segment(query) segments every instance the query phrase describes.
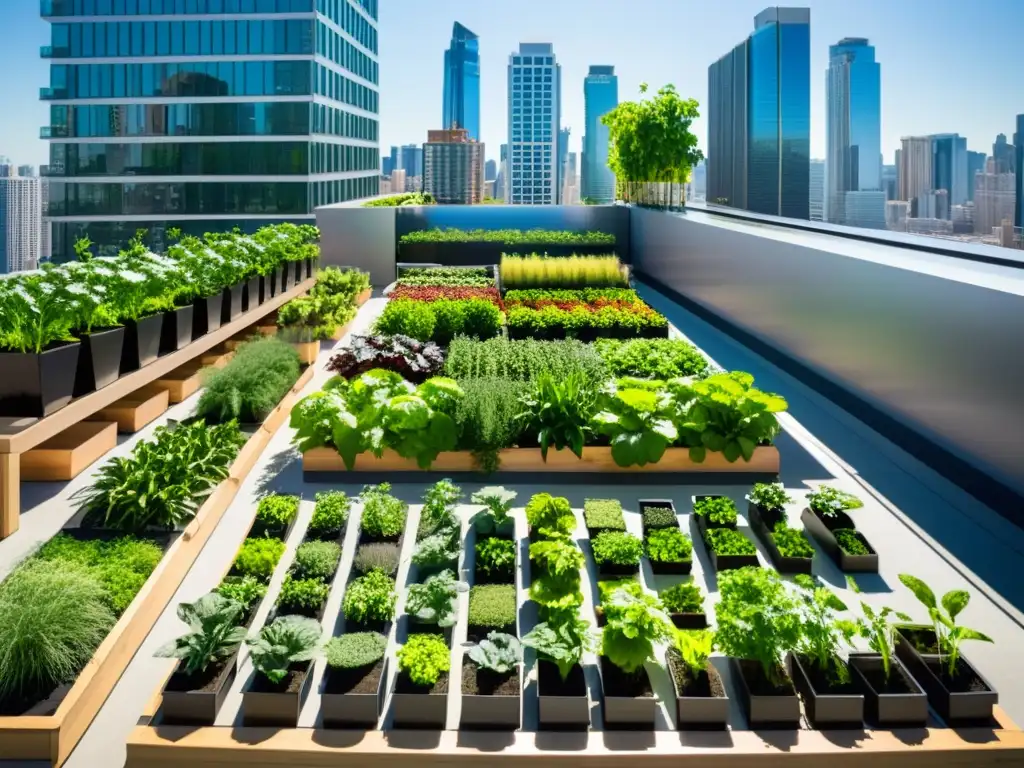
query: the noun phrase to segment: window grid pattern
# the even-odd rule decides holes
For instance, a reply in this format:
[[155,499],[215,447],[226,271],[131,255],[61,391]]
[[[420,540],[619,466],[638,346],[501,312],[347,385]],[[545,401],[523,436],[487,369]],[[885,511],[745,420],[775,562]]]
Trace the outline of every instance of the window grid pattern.
[[513,204],[553,204],[557,198],[556,146],[558,127],[558,80],[557,67],[554,56],[513,56],[509,69],[510,127],[510,141],[509,202]]

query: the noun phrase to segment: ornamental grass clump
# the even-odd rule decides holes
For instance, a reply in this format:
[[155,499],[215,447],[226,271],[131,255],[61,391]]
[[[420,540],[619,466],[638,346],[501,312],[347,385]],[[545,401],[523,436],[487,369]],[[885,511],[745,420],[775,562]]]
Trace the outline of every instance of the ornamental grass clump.
[[523,256],[502,254],[500,269],[502,284],[507,289],[544,288],[580,288],[629,287],[629,271],[616,255],[552,257],[533,254]]
[[275,338],[263,338],[243,344],[238,348],[230,362],[221,369],[209,368],[204,372],[202,392],[195,413],[210,423],[221,423],[233,420],[243,423],[260,423],[269,415],[299,378],[300,370],[299,356],[293,346]]

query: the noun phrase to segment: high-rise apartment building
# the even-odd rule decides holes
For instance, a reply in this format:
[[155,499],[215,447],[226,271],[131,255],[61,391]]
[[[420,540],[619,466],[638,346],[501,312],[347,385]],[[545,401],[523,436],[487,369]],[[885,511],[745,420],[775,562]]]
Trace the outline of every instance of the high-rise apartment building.
[[1015,173],[1016,169],[1016,163],[1015,148],[1013,144],[1008,142],[1005,134],[998,134],[992,148],[992,156],[995,162],[995,173]]
[[403,145],[400,149],[400,167],[406,171],[407,177],[421,177],[423,174],[423,151],[422,146],[414,144]]
[[[898,165],[883,165],[882,168],[882,181],[883,191],[885,192],[887,201],[898,199]],[[899,150],[897,150],[897,164],[899,161]]]
[[386,177],[390,177],[391,173],[393,169],[391,158],[388,156],[383,156],[381,160],[382,165],[381,168],[381,172],[382,176]]
[[485,162],[485,180],[492,181],[496,179],[497,173],[497,164],[494,159],[490,159]]
[[826,221],[825,190],[825,161],[818,159],[811,159],[809,167],[809,220],[814,221]]
[[506,199],[506,191],[505,187],[508,174],[508,144],[501,144],[500,146],[498,167],[495,179],[495,195],[496,199]]
[[875,59],[875,50],[866,38],[844,38],[829,48],[829,65],[826,75],[826,123],[828,178],[827,205],[829,222],[856,227],[885,228],[885,200],[881,176],[881,132],[880,65]]
[[901,139],[902,148],[900,152],[898,171],[899,175],[899,200],[910,201],[933,190],[933,151],[931,137],[923,137],[905,137]]
[[480,60],[478,36],[459,23],[454,22],[450,47],[444,53],[443,105],[442,124],[444,129],[461,128],[467,130],[470,138],[477,142],[481,141],[480,124]]
[[609,129],[600,119],[618,105],[618,82],[613,66],[591,65],[584,81],[585,119],[585,133],[583,139],[584,160],[581,179],[581,197],[599,203],[609,203],[615,201],[616,189],[616,178],[608,166],[609,142]]
[[709,67],[708,200],[756,212],[803,219],[809,219],[810,115],[810,9],[770,7],[755,16],[753,33],[742,43]]
[[551,43],[520,43],[519,50],[510,55],[508,69],[508,122],[509,154],[505,201],[510,204],[556,204],[558,199],[558,137],[560,122],[560,70]]
[[569,127],[559,128],[557,153],[558,187],[558,203],[563,204],[563,199],[562,194],[564,187],[564,183],[565,165],[567,161],[571,131]]
[[42,134],[50,140],[50,211],[55,260],[73,258],[73,241],[86,234],[106,253],[124,243],[139,228],[149,229],[151,247],[163,247],[166,227],[177,227],[188,233],[253,228],[280,221],[313,222],[315,206],[378,194],[380,167],[378,140],[378,0],[223,2],[217,0],[106,2],[99,0],[48,0],[42,12],[51,25],[51,44],[42,51],[51,64],[49,85],[40,94],[50,104],[50,119]]
[[1000,164],[993,158],[988,161],[985,172],[977,174],[975,178],[975,199],[974,232],[984,235],[991,235],[993,228],[1001,226],[1004,220],[1014,220],[1016,196],[1016,174],[998,172]]
[[41,198],[41,178],[12,175],[0,177],[0,273],[7,273],[36,268],[40,257],[42,217]]
[[3,156],[0,156],[0,178],[11,177],[17,175],[17,168],[9,159]]
[[967,165],[968,199],[969,202],[974,200],[975,182],[976,173],[986,173],[987,160],[987,156],[984,152],[967,151]]
[[931,137],[933,149],[933,190],[947,190],[950,205],[961,205],[968,201],[967,183],[968,179],[968,157],[965,138],[955,134],[936,134]]
[[1014,137],[1016,174],[1015,175],[1015,214],[1014,223],[1016,227],[1024,227],[1024,114],[1019,114],[1016,119],[1016,131]]
[[440,204],[476,204],[482,202],[484,179],[484,144],[473,140],[466,129],[432,130],[428,132],[428,140],[423,146],[423,191],[432,194]]

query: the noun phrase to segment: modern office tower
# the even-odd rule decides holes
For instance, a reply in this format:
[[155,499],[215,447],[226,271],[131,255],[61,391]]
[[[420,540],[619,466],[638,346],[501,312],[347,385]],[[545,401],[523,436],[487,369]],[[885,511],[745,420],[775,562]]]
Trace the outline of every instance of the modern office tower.
[[945,189],[939,189],[917,196],[910,201],[910,212],[911,218],[930,219],[951,219],[951,208],[949,192]]
[[1024,226],[1024,113],[1016,117],[1016,131],[1014,135],[1015,157],[1015,166],[1016,170],[1015,177],[1015,210],[1014,225],[1019,228]]
[[390,166],[392,171],[393,171],[402,167],[401,160],[401,155],[397,146],[392,146],[390,149]]
[[562,193],[564,188],[565,170],[565,165],[567,161],[571,129],[569,128],[560,128],[558,136],[557,159],[557,165],[558,177],[557,181],[558,189],[558,203],[562,205],[563,201]]
[[562,174],[562,191],[561,200],[563,205],[575,205],[580,203],[580,181],[578,173],[578,153],[568,151]]
[[992,156],[996,163],[995,170],[996,173],[1015,173],[1016,169],[1016,165],[1015,148],[1013,144],[1007,142],[1007,138],[1005,134],[998,134],[992,149]]
[[384,177],[390,177],[393,168],[391,159],[389,156],[385,156],[380,160],[382,161],[381,174]]
[[470,138],[477,142],[481,141],[480,124],[480,61],[478,36],[459,23],[454,22],[450,47],[445,51],[444,58],[443,108],[442,123],[443,129],[462,128],[468,131]]
[[407,191],[407,179],[406,172],[403,168],[392,169],[390,180],[390,195],[401,194]]
[[829,65],[826,75],[826,110],[827,162],[829,170],[827,195],[828,221],[842,225],[877,228],[885,228],[884,194],[857,195],[856,203],[847,204],[848,192],[882,192],[881,165],[881,134],[880,65],[875,59],[875,50],[866,38],[845,38],[829,47]]
[[905,137],[901,139],[902,147],[899,160],[899,200],[911,201],[921,195],[926,194],[933,189],[933,150],[931,137]]
[[12,175],[0,177],[0,273],[9,273],[36,268],[40,257],[40,242],[42,221],[41,198],[41,178]]
[[428,140],[423,146],[423,191],[434,196],[439,204],[477,204],[483,200],[484,166],[484,144],[473,140],[467,129],[428,130]]
[[18,166],[17,173],[18,176],[27,178],[30,177],[34,177],[36,174],[35,167],[31,165],[22,165]]
[[508,69],[508,121],[509,155],[505,200],[510,204],[556,204],[558,197],[557,145],[560,116],[560,70],[551,43],[520,43],[518,52],[510,53]]
[[909,213],[909,202],[900,200],[891,200],[886,203],[886,228],[891,231],[907,232],[907,221]]
[[485,180],[492,181],[496,179],[497,173],[497,165],[496,160],[490,159],[485,162]]
[[987,161],[986,171],[975,175],[975,203],[974,230],[977,234],[991,235],[993,228],[1000,226],[1005,219],[1013,220],[1016,198],[1015,192],[1016,175],[1012,173],[1001,173],[997,170],[1002,166],[993,158]]
[[618,105],[618,82],[613,66],[591,65],[584,81],[585,121],[585,131],[583,139],[583,151],[584,157],[581,180],[581,197],[599,203],[609,203],[615,201],[616,189],[616,178],[608,166],[609,140],[609,130],[600,119]]
[[967,184],[968,182],[967,198],[969,202],[974,200],[975,178],[976,174],[986,172],[987,155],[982,152],[967,151]]
[[[894,200],[898,199],[898,174],[897,165],[882,165],[882,182],[883,190],[886,195],[886,200]],[[899,152],[897,150],[897,161],[898,163]]]
[[50,141],[50,210],[55,261],[73,258],[73,241],[88,234],[103,255],[123,245],[139,227],[149,230],[148,245],[158,250],[166,245],[165,230],[173,226],[194,234],[240,228],[246,232],[279,221],[314,222],[316,206],[378,194],[379,185],[377,0],[216,3],[229,13],[213,15],[208,2],[76,2],[52,0],[41,5],[51,27],[51,43],[41,52],[50,62],[50,80],[40,97],[50,105],[50,119],[42,134]]
[[423,151],[422,146],[414,144],[403,145],[400,149],[400,167],[406,171],[407,178],[412,177],[421,177],[423,174]]
[[495,180],[495,198],[505,200],[506,198],[506,181],[508,174],[508,165],[507,161],[508,151],[508,144],[501,144],[500,147],[498,170]]
[[826,221],[825,198],[825,161],[817,159],[811,159],[809,167],[809,220],[814,221]]
[[708,149],[709,165],[708,200],[756,212],[800,219],[809,219],[810,49],[810,9],[770,7],[755,16],[753,34],[709,68],[709,134]]
[[3,156],[0,156],[0,178],[11,177],[17,175],[17,169],[9,159]]
[[960,205],[968,200],[967,186],[968,166],[966,139],[956,134],[937,134],[930,137],[933,144],[933,190],[947,190],[949,197],[950,205]]

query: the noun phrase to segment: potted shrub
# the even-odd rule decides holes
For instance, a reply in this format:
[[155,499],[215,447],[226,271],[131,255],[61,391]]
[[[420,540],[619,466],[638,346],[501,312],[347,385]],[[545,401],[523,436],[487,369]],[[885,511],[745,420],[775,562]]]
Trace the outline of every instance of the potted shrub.
[[604,728],[638,727],[653,729],[656,705],[652,685],[644,666],[645,662],[654,660],[654,644],[666,640],[672,634],[672,625],[657,597],[636,589],[618,588],[602,603],[606,619],[602,635],[600,667],[604,706]]
[[806,530],[844,573],[868,572],[878,573],[878,556],[866,538],[858,530],[846,511],[863,507],[863,502],[855,496],[830,486],[823,485],[807,495],[809,506],[802,512],[802,520]]
[[584,520],[589,535],[593,538],[599,533],[605,531],[613,531],[626,532],[626,526],[621,503],[618,499],[585,499],[584,506]]
[[279,309],[277,315],[277,324],[282,328],[284,336],[297,347],[302,363],[313,364],[319,352],[320,341],[331,340],[337,326],[333,315],[323,297],[306,296],[293,299]]
[[322,632],[319,622],[310,618],[295,616],[282,616],[263,628],[257,637],[245,640],[250,649],[250,658],[255,672],[243,693],[242,716],[244,725],[267,725],[293,728],[297,727],[300,710],[309,690],[312,677],[313,660],[317,654]]
[[324,727],[335,728],[360,727],[370,729],[375,728],[382,712],[386,695],[387,663],[385,656],[387,638],[378,632],[357,632],[330,639],[324,650],[327,667],[321,691],[321,714]]
[[864,697],[853,683],[848,664],[840,654],[841,649],[849,645],[856,632],[855,622],[836,617],[837,612],[847,612],[847,607],[830,588],[806,575],[797,575],[796,580],[802,625],[799,645],[788,657],[790,675],[797,690],[803,699],[808,720],[817,728],[861,727],[864,719]]
[[653,573],[658,574],[690,574],[692,566],[692,541],[677,527],[670,528],[653,528],[648,530],[645,535],[644,545]]
[[386,635],[393,620],[396,600],[395,583],[390,576],[379,570],[373,570],[368,573],[351,581],[346,589],[342,604],[342,612],[345,618],[347,631],[377,631]]
[[873,653],[850,653],[849,665],[854,683],[865,696],[865,718],[869,723],[881,727],[923,727],[928,719],[928,705],[927,696],[895,654],[897,630],[891,616],[908,623],[911,617],[887,607],[875,609],[862,601],[861,606],[862,615],[857,619],[857,634],[866,640]]
[[594,558],[598,567],[598,571],[601,576],[624,576],[636,574],[639,570],[639,566],[644,550],[643,542],[637,537],[623,531],[606,531],[597,535],[591,542]]
[[747,567],[722,573],[718,579],[720,600],[716,607],[716,646],[729,657],[736,681],[740,705],[751,729],[762,728],[799,729],[800,705],[793,684],[783,665],[786,654],[795,649],[801,638],[801,622],[796,599],[776,572],[765,569]]
[[407,641],[398,652],[398,669],[393,696],[393,720],[395,727],[428,728],[443,730],[446,725],[451,650],[442,636],[435,634],[410,634]]
[[786,491],[782,483],[756,483],[747,497],[748,503],[748,518],[752,526],[756,524],[762,525],[770,531],[774,529],[777,524],[786,520],[785,505],[794,502]]
[[391,486],[388,482],[373,486],[367,486],[360,496],[363,506],[360,543],[382,541],[397,542],[405,528],[408,505],[390,494]]
[[707,622],[704,606],[704,597],[699,586],[692,582],[683,582],[659,591],[659,596],[674,625],[681,629],[701,629],[707,627]]
[[728,722],[729,701],[719,673],[709,660],[714,644],[714,633],[709,630],[676,630],[672,633],[672,642],[666,653],[666,665],[673,684],[676,701],[676,726],[678,730],[709,729],[726,729]]
[[514,540],[495,537],[491,537],[476,541],[474,548],[474,584],[509,584],[515,582],[518,545]]
[[594,640],[590,632],[590,623],[580,618],[577,608],[554,613],[548,620],[537,625],[522,640],[522,644],[535,649],[538,659],[537,668],[540,729],[575,730],[586,730],[590,724],[589,704],[586,681],[582,665],[583,654],[593,648]]
[[446,643],[451,644],[452,628],[457,621],[458,593],[468,591],[468,585],[457,580],[455,574],[450,570],[444,570],[438,574],[431,576],[422,584],[413,584],[409,586],[405,608],[411,626],[422,629],[428,626],[441,628]]
[[483,637],[493,631],[505,634],[515,634],[518,611],[516,589],[513,584],[485,584],[472,587],[469,593],[468,622],[468,635],[470,639]]
[[299,502],[299,497],[289,495],[271,494],[260,499],[250,535],[254,537],[262,536],[286,540],[298,514]]
[[500,486],[489,486],[481,489],[471,496],[471,502],[483,505],[484,509],[473,517],[473,525],[478,534],[511,539],[514,535],[515,521],[511,515],[512,505],[518,493]]
[[155,656],[180,659],[177,666],[164,687],[161,704],[162,720],[170,724],[213,725],[219,710],[235,677],[238,648],[245,638],[246,628],[238,624],[243,612],[243,604],[211,592],[192,604],[183,603],[178,606],[177,615],[189,628],[188,633],[159,648]]
[[519,641],[514,636],[498,632],[491,632],[487,637],[467,650],[468,660],[464,660],[462,679],[462,709],[460,728],[483,728],[507,730],[518,730],[521,721],[522,675],[521,669],[522,651]]
[[672,500],[642,500],[638,501],[645,538],[648,531],[663,528],[679,528],[679,523]]
[[966,641],[994,642],[987,635],[956,623],[957,616],[967,607],[971,595],[965,590],[950,590],[939,601],[935,593],[923,580],[908,574],[900,574],[900,580],[926,608],[932,626],[898,626],[896,637],[896,654],[927,693],[929,703],[948,725],[980,723],[986,724],[992,720],[992,707],[998,703],[998,693],[961,653],[961,644]]

